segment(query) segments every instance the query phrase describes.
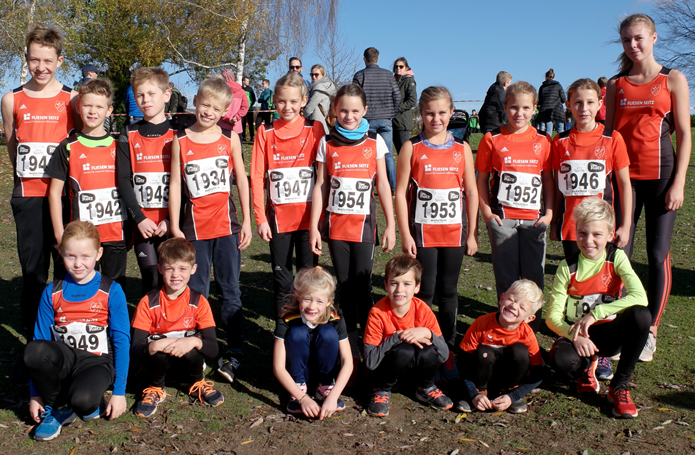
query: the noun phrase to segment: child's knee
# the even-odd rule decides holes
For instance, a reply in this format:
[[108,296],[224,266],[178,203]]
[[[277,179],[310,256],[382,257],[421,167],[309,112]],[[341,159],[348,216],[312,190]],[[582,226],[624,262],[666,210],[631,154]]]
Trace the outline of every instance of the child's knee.
[[517,342],[517,343],[512,344],[509,348],[514,359],[515,363],[520,364],[524,363],[528,365],[530,356],[527,346],[522,343]]
[[339,342],[339,336],[336,329],[330,324],[320,324],[317,328],[317,344],[333,344],[337,345]]
[[489,346],[480,344],[476,351],[476,355],[477,363],[482,366],[492,366],[495,361],[495,354],[494,349]]
[[297,325],[291,327],[287,332],[285,336],[285,344],[298,345],[305,344],[309,342],[309,333],[308,328],[304,325]]
[[29,342],[25,348],[23,356],[24,363],[27,368],[31,370],[41,369],[46,363],[46,359],[49,358],[54,350],[52,344],[56,343],[55,341],[41,340],[34,340]]

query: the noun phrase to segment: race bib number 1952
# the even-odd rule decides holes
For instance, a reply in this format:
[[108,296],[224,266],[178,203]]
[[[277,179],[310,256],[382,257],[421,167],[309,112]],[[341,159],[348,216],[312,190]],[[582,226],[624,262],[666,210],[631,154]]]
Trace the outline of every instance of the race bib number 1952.
[[502,205],[514,208],[538,210],[540,209],[542,183],[539,175],[519,172],[503,172],[500,177],[499,188],[497,198]]

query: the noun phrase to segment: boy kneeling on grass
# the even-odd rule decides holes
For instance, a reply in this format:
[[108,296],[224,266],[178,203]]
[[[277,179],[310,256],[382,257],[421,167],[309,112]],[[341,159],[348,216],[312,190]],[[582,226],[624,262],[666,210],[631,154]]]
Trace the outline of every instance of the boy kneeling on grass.
[[427,304],[414,296],[419,292],[422,270],[420,263],[415,259],[401,254],[389,260],[385,269],[385,285],[388,295],[375,304],[369,312],[364,335],[364,355],[366,368],[373,371],[374,392],[367,411],[372,416],[383,417],[389,415],[388,407],[392,388],[401,380],[409,376],[415,377],[418,387],[414,397],[419,401],[436,409],[445,410],[453,406],[453,402],[435,386],[434,381],[439,364],[444,362],[448,357],[449,350],[434,314]]
[[457,409],[463,412],[472,412],[471,404],[480,411],[493,410],[502,411],[506,410],[512,413],[523,413],[527,411],[527,405],[523,397],[540,384],[542,360],[537,340],[533,330],[528,324],[535,319],[535,314],[543,306],[543,292],[532,280],[517,280],[500,298],[499,311],[478,317],[467,331],[460,345],[462,351],[458,361],[465,373],[463,382],[465,398],[457,403]]
[[196,263],[195,249],[189,241],[179,238],[172,238],[162,243],[158,250],[159,270],[163,277],[164,285],[161,289],[150,291],[139,303],[132,321],[133,330],[131,356],[133,360],[139,362],[147,377],[148,385],[144,390],[142,399],[137,403],[135,412],[140,417],[149,417],[155,413],[158,405],[168,396],[164,390],[165,376],[169,370],[182,372],[184,380],[191,384],[188,395],[204,404],[216,407],[225,402],[222,394],[213,387],[214,382],[204,380],[205,357],[214,358],[218,353],[215,323],[208,300],[199,293],[189,288],[188,283],[192,274],[196,272]]
[[[609,402],[613,403],[613,415],[617,417],[636,417],[638,412],[630,397],[628,384],[648,336],[652,317],[647,305],[647,297],[641,281],[632,268],[626,254],[612,243],[614,236],[615,214],[610,204],[597,197],[590,197],[581,202],[574,210],[573,218],[576,224],[577,242],[580,252],[562,261],[557,270],[546,320],[547,326],[560,336],[550,350],[550,361],[553,368],[562,375],[576,381],[578,393],[599,393],[600,384],[596,377],[598,356],[605,357],[621,354],[615,374],[612,378],[607,396]],[[624,285],[627,296],[620,298],[621,289]]]

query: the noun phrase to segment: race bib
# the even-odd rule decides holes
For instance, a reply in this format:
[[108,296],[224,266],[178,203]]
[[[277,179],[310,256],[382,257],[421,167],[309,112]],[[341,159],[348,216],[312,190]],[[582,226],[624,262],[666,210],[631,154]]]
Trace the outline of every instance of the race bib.
[[169,200],[169,193],[170,173],[166,172],[144,172],[133,175],[133,181],[136,198],[140,206],[144,208],[167,208]]
[[49,176],[45,170],[58,144],[50,143],[21,143],[17,145],[16,164],[16,171],[18,176],[22,178],[48,178]]
[[461,197],[459,188],[445,189],[436,189],[420,188],[417,193],[417,199],[415,209],[415,222],[422,224],[434,224],[438,225],[449,224],[461,224]]
[[[573,322],[592,312],[597,305],[611,303],[616,300],[613,296],[598,293],[585,296],[574,296],[570,295],[568,299],[567,312],[567,320]],[[615,315],[611,315],[605,319],[611,319],[615,318]]]
[[55,340],[60,341],[73,348],[82,350],[96,354],[101,355],[109,353],[108,338],[107,331],[108,327],[89,324],[81,322],[73,322],[65,326],[52,326],[51,329]]
[[558,179],[558,186],[560,191],[566,196],[591,196],[601,194],[605,188],[606,172],[605,161],[600,160],[568,160],[561,163]]
[[500,182],[497,196],[498,200],[502,205],[519,209],[523,209],[540,210],[541,191],[542,187],[541,178],[539,175],[519,172],[503,172],[500,177]]
[[333,213],[351,215],[368,215],[370,212],[370,192],[372,188],[371,180],[354,178],[332,176],[327,209]]
[[77,194],[78,200],[79,217],[80,221],[88,221],[95,225],[99,225],[117,222],[121,222],[128,218],[124,208],[123,201],[120,197],[118,190],[115,188],[105,188],[87,191],[82,191]]
[[314,170],[310,167],[294,167],[290,168],[282,168],[270,170],[268,172],[270,183],[269,194],[273,203],[277,205],[291,203],[310,202],[312,199],[312,194],[315,182],[314,175]]
[[193,198],[197,198],[216,193],[223,192],[230,193],[229,157],[223,156],[213,157],[193,161],[184,165],[184,174],[188,188]]

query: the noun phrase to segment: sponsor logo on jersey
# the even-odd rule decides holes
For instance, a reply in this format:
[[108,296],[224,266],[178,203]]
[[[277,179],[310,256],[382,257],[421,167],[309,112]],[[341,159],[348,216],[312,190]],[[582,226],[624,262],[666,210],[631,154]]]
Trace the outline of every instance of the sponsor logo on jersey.
[[47,148],[47,152],[49,155],[53,155],[54,152],[56,148],[57,147],[53,145],[49,145]]
[[577,289],[573,286],[572,286],[568,289],[571,291],[577,291]]
[[26,155],[30,153],[30,147],[26,145],[22,144],[18,146],[18,153],[21,155]]
[[535,175],[532,179],[532,186],[537,188],[540,187],[541,187],[542,183],[540,177],[536,176]]
[[506,173],[502,175],[502,183],[506,183],[511,184],[515,183],[517,180],[516,176],[512,175],[514,174],[508,174]]
[[31,120],[31,115],[30,113],[26,113],[25,115],[24,113],[23,119],[26,121]]
[[274,154],[273,157],[273,159],[277,161],[278,160],[280,160],[280,154]]
[[512,160],[511,157],[507,156],[508,157],[504,157],[504,164],[511,164]]
[[334,166],[334,169],[339,170],[341,167],[341,162],[336,162]]
[[565,156],[570,156],[570,152],[568,151],[566,151],[565,154]]
[[588,171],[591,172],[600,172],[604,170],[606,166],[602,163],[596,162],[589,162],[588,165]]
[[372,185],[368,182],[362,181],[357,181],[355,186],[356,190],[362,192],[369,191]]
[[219,158],[221,159],[216,159],[215,162],[216,166],[220,169],[226,169],[228,166],[228,160],[223,158]]
[[65,101],[59,100],[55,102],[55,108],[56,108],[58,112],[63,112],[65,109]]
[[572,168],[570,167],[572,166],[567,163],[562,163],[560,167],[560,172],[562,173],[566,173],[570,172]]
[[619,94],[623,94],[624,93],[623,89],[620,89],[618,93]]
[[147,254],[143,253],[145,252],[140,252],[138,255],[138,257],[143,257],[143,258],[147,257]]
[[66,322],[66,316],[62,316],[59,318],[59,322]]
[[372,148],[370,147],[364,147],[362,151],[363,155],[366,159],[369,159],[372,155]]
[[453,153],[453,157],[456,163],[460,163],[461,159],[462,159],[462,155],[460,151],[454,151]]
[[660,93],[661,89],[661,84],[656,84],[651,87],[651,93],[653,96],[657,96]]
[[424,168],[425,172],[430,172],[431,170],[431,165],[427,164],[429,165],[425,165]]
[[218,144],[217,150],[219,155],[222,156],[227,155],[227,150],[226,145],[222,144]]
[[427,155],[423,155],[421,158],[421,160],[426,160],[428,159]]
[[113,199],[117,199],[121,196],[120,195],[117,189],[113,189],[111,193]]
[[624,98],[620,100],[620,106],[626,106],[627,100]]
[[612,278],[610,274],[605,274],[601,276],[601,280],[602,282],[605,286],[609,286],[612,280]]
[[138,153],[137,155],[136,153],[136,159],[137,161],[141,161],[143,159],[143,155],[142,153]]
[[271,171],[270,174],[270,178],[271,182],[276,182],[282,180],[284,174],[278,171]]
[[540,143],[534,143],[533,146],[533,150],[536,155],[539,155],[542,147]]
[[19,110],[26,109],[26,107],[23,103],[20,108],[19,109]]
[[595,156],[596,154],[597,158],[602,159],[605,155],[605,148],[604,146],[600,146],[595,148]]
[[79,199],[81,203],[85,203],[94,202],[95,200],[95,196],[94,194],[82,192],[79,196]]
[[458,201],[460,197],[460,195],[458,191],[450,191],[448,195],[448,200],[451,201]]
[[86,159],[87,157],[84,153],[78,158],[82,159]]
[[83,163],[83,171],[89,171],[90,169],[90,165],[89,163],[85,163],[84,165]]
[[114,150],[111,150],[110,155],[111,153],[111,157],[114,161],[115,160],[116,154],[115,148]]
[[336,189],[340,188],[340,181],[337,179],[332,179],[331,182],[331,187],[332,189]]
[[147,182],[147,178],[145,176],[139,175],[134,175],[133,180],[135,184],[139,185],[143,185]]
[[301,169],[299,172],[299,178],[302,179],[311,179],[313,176],[313,170]]
[[193,153],[192,150],[190,150],[187,152],[187,156],[194,155],[194,151]]
[[196,164],[187,164],[185,168],[185,172],[187,175],[191,175],[196,173],[200,171],[200,166],[199,166]]
[[422,201],[429,201],[433,199],[433,194],[428,191],[424,190],[420,190],[418,193],[418,199]]

